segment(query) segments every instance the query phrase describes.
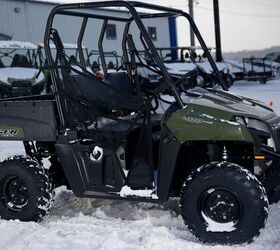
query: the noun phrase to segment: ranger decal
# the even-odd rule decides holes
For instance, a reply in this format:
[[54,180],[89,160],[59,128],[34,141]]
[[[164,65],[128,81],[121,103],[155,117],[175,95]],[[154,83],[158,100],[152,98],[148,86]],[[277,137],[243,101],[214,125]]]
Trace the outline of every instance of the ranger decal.
[[200,124],[204,123],[207,124],[211,125],[214,123],[211,121],[207,121],[199,118],[191,117],[184,116],[182,119],[188,122]]
[[18,135],[19,130],[17,129],[0,129],[0,136],[7,137],[13,137]]

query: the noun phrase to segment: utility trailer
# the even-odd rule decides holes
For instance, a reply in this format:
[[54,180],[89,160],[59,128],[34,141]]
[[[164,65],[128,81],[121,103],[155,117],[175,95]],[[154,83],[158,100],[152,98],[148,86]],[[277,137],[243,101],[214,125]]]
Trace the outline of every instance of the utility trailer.
[[253,57],[249,58],[243,58],[243,80],[252,81],[258,81],[262,84],[266,84],[267,81],[274,78],[274,72],[272,66],[272,60],[268,58],[258,58]]

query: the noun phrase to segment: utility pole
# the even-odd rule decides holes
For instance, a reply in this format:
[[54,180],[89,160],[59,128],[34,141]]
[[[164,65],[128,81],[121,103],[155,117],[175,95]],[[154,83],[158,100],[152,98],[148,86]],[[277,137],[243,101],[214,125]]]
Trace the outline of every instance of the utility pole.
[[214,12],[214,16],[215,32],[216,50],[216,61],[218,62],[222,62],[223,58],[222,57],[221,40],[220,24],[219,11],[219,0],[213,0]]
[[[191,46],[195,46],[195,38],[194,33],[190,24],[190,38]],[[193,9],[193,0],[189,0],[189,15],[193,18],[194,18]]]

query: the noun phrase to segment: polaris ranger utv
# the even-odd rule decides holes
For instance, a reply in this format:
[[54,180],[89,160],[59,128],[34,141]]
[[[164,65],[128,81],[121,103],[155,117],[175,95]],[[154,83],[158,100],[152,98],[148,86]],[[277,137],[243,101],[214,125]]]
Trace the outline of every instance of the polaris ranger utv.
[[[52,92],[47,95],[5,99],[0,101],[0,139],[23,141],[26,151],[26,156],[14,156],[3,161],[0,166],[0,214],[2,219],[18,219],[24,221],[41,221],[52,205],[52,189],[65,184],[76,196],[161,203],[166,201],[171,197],[180,197],[181,213],[188,229],[202,241],[208,243],[237,244],[252,241],[264,226],[268,215],[268,196],[272,201],[277,198],[277,188],[279,184],[280,117],[262,103],[229,93],[209,52],[194,22],[188,14],[180,10],[137,2],[117,1],[91,3],[59,5],[52,10],[49,16],[44,37],[44,45],[52,81]],[[184,17],[191,25],[220,83],[224,90],[206,89],[196,89],[182,93],[180,87],[188,77],[188,73],[175,82],[168,72],[151,39],[143,22],[146,18],[177,17]],[[107,73],[103,50],[103,41],[107,23],[112,22],[123,22],[123,71]],[[99,48],[104,75],[103,80],[87,70],[81,46],[88,20],[100,20],[102,24],[99,40]],[[81,64],[81,70],[72,67],[64,50],[59,30],[54,27],[54,18],[58,19],[62,16],[70,16],[81,19],[77,42]],[[137,69],[139,62],[148,68],[161,74],[164,79],[164,83],[152,87],[142,86],[138,78]],[[156,101],[164,89],[170,89],[175,100],[163,114],[156,113]],[[127,10],[129,14],[124,17],[94,14],[93,9],[99,8],[121,7]],[[140,57],[134,39],[138,38],[130,33],[132,27],[140,31],[142,45],[150,56],[149,63]],[[42,158],[48,158],[52,166],[47,170],[42,163]],[[55,43],[56,54],[51,53],[50,43]],[[152,13],[137,12],[138,8],[144,9]]]

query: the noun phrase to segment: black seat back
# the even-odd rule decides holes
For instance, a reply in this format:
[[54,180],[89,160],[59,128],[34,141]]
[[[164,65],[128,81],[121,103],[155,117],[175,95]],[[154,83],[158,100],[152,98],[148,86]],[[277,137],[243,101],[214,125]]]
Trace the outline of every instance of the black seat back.
[[100,68],[97,62],[98,61],[94,61],[92,64],[92,67],[91,67],[93,71],[98,71]]
[[21,55],[20,62],[19,63],[19,67],[23,67],[28,68],[32,67],[32,64],[25,55]]
[[13,67],[18,67],[21,59],[21,56],[19,54],[15,54],[13,58],[10,66]]
[[115,72],[113,73],[109,73],[105,79],[105,82],[117,90],[133,95],[137,95],[136,91],[130,78],[127,74],[126,72]]
[[113,62],[111,61],[109,62],[107,67],[109,68],[107,69],[115,69],[115,66]]
[[30,61],[29,61],[25,55],[15,54],[12,61],[11,66],[12,67],[23,67],[27,68],[32,67],[32,65]]
[[[113,73],[109,79],[105,81],[88,77],[81,75],[72,75],[73,80],[79,88],[82,94],[91,104],[94,110],[95,116],[100,117],[112,112],[112,110],[119,110],[126,109],[138,111],[145,111],[145,100],[141,97],[137,96],[132,86],[129,85],[130,81],[126,78],[119,77],[120,81],[112,81],[112,79],[117,80],[119,75],[118,73]],[[126,79],[128,82],[123,81],[120,79]]]

